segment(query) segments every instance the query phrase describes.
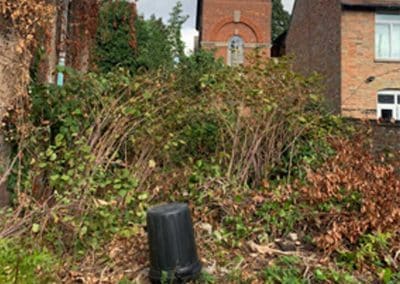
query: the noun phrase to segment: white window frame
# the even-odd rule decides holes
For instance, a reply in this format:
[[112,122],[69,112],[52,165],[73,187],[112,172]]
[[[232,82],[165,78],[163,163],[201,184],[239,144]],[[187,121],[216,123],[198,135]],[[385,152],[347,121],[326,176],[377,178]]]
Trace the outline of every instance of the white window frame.
[[[400,121],[400,89],[395,89],[391,90],[383,90],[378,92],[377,97],[377,119],[381,119],[382,117],[381,116],[382,110],[391,110],[393,115],[393,119],[397,120],[395,121]],[[380,103],[379,100],[379,95],[390,95],[394,96],[394,103],[392,104]]]
[[[392,54],[393,46],[394,42],[393,35],[393,26],[396,25],[400,25],[400,13],[396,13],[384,12],[380,11],[375,13],[375,52],[375,58],[376,60],[389,61],[400,61],[400,56],[398,57],[393,57]],[[389,57],[379,57],[376,49],[378,42],[377,44],[376,33],[377,25],[380,25],[378,24],[385,25],[389,25]],[[378,15],[391,15],[398,16],[399,18],[398,20],[386,20],[378,19]]]

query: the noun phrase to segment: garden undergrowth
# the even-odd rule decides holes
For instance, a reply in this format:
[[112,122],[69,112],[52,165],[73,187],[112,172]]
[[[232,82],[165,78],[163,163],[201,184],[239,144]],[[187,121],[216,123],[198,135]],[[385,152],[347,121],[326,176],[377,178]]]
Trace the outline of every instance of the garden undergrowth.
[[[376,281],[395,284],[399,277],[399,180],[393,168],[372,157],[365,135],[354,130],[354,125],[323,110],[319,77],[303,77],[291,71],[286,60],[266,62],[255,56],[249,66],[233,68],[223,66],[207,54],[200,53],[180,63],[172,71],[162,70],[134,76],[122,69],[106,74],[76,74],[70,70],[67,84],[62,88],[51,86],[32,86],[32,110],[25,129],[29,129],[29,135],[21,137],[12,119],[12,110],[6,125],[10,140],[15,142],[18,163],[13,167],[10,185],[14,195],[13,206],[3,217],[0,235],[7,254],[0,254],[0,263],[5,262],[7,269],[0,265],[0,277],[19,283],[54,281],[94,283],[143,283],[148,265],[145,217],[148,207],[164,202],[188,202],[192,210],[199,252],[205,268],[200,283],[369,283]],[[21,257],[33,264],[27,267],[19,261]]]

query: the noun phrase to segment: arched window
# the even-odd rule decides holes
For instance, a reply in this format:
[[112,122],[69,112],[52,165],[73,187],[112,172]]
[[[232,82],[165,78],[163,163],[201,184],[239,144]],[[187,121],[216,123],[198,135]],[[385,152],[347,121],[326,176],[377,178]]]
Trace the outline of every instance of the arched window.
[[234,35],[229,41],[228,44],[228,65],[232,66],[236,66],[244,63],[244,43],[243,39],[239,36]]

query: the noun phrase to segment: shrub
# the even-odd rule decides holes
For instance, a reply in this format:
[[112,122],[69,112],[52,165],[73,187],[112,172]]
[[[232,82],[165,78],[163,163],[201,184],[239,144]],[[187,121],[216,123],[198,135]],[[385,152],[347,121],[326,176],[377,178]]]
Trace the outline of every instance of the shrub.
[[39,248],[31,247],[27,244],[23,245],[19,243],[22,240],[14,239],[15,240],[0,239],[0,283],[25,283],[29,284],[42,283],[48,283],[55,280],[54,275],[57,270],[57,264],[55,258],[44,248]]
[[[56,244],[62,239],[60,247],[64,250],[76,249],[78,252],[88,248],[97,248],[114,234],[124,230],[129,219],[139,222],[144,218],[144,202],[147,197],[137,190],[138,182],[133,165],[126,163],[128,157],[123,155],[122,147],[126,146],[127,136],[143,118],[136,106],[143,97],[132,97],[131,86],[126,80],[126,73],[121,73],[104,76],[90,74],[83,80],[76,79],[71,73],[69,83],[63,88],[52,87],[35,89],[32,98],[32,107],[31,122],[34,127],[28,140],[24,157],[20,168],[15,170],[20,176],[17,199],[24,195],[24,200],[19,199],[19,206],[29,209],[23,217],[23,224],[29,226],[36,221],[41,229],[41,237],[44,233],[50,242]],[[53,208],[51,212],[45,210],[49,206]],[[6,225],[12,227],[16,225],[11,223]],[[35,212],[33,216],[28,213],[31,211]]]
[[108,72],[120,67],[124,67],[133,70],[134,72],[136,64],[137,47],[135,26],[136,14],[136,6],[133,4],[126,1],[103,1],[99,13],[99,23],[96,36],[95,57],[97,67],[102,72]]
[[[16,203],[19,208],[18,223],[6,222],[0,235],[24,234],[35,225],[37,237],[60,254],[68,254],[83,262],[87,252],[96,253],[118,236],[130,236],[144,247],[141,232],[146,210],[150,204],[168,201],[191,201],[198,219],[216,226],[213,237],[218,245],[237,249],[266,229],[272,238],[294,228],[301,218],[293,189],[287,190],[281,183],[300,176],[310,164],[321,163],[333,153],[326,136],[334,135],[340,121],[324,112],[320,105],[318,77],[305,78],[290,71],[286,61],[263,61],[255,55],[253,65],[230,68],[212,60],[208,54],[202,53],[180,63],[172,70],[165,69],[134,76],[129,70],[118,69],[106,74],[68,74],[69,79],[63,87],[43,86],[32,88],[32,110],[29,123],[30,135],[25,139],[14,172]],[[10,139],[20,140],[15,131],[10,131]],[[280,202],[285,203],[284,210],[279,209]],[[272,206],[262,205],[272,199]]]
[[167,69],[172,68],[173,64],[172,48],[168,38],[168,27],[163,23],[161,19],[158,19],[153,16],[149,19],[145,19],[140,15],[136,20],[135,25],[137,40],[137,51],[135,68],[138,70],[156,70],[162,68]]
[[400,224],[400,179],[392,166],[377,162],[365,144],[363,136],[351,140],[336,140],[332,142],[337,154],[316,171],[310,171],[308,175],[309,184],[303,187],[302,199],[313,205],[324,204],[327,212],[322,217],[318,214],[313,222],[317,227],[320,234],[315,239],[318,246],[328,252],[345,247],[348,242],[354,244],[358,242],[361,236],[367,233],[390,232],[395,232]]

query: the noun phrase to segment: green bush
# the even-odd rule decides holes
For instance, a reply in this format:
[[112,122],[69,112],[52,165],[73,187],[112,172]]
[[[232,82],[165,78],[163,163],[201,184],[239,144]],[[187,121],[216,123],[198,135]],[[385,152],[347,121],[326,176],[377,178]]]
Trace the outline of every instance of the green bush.
[[136,20],[135,24],[137,41],[137,47],[138,51],[136,57],[136,63],[135,68],[138,70],[156,70],[160,68],[167,69],[172,68],[173,64],[172,47],[168,38],[168,27],[163,23],[161,19],[158,19],[153,16],[148,19],[144,19],[143,16],[139,16]]
[[45,248],[40,248],[27,244],[23,245],[22,240],[14,239],[0,239],[0,283],[19,283],[24,284],[49,283],[55,280],[55,273],[58,269],[56,260],[52,254]]
[[170,69],[174,67],[178,61],[187,60],[184,54],[184,44],[181,38],[181,30],[183,25],[187,19],[187,16],[182,16],[182,4],[178,1],[176,5],[171,12],[168,24],[164,24],[161,18],[157,18],[153,15],[148,19],[136,15],[136,10],[134,5],[125,0],[119,0],[115,1],[103,1],[100,8],[99,23],[96,35],[96,44],[94,50],[95,65],[100,72],[109,72],[121,67],[128,69],[133,74],[138,73],[142,73],[149,70]]
[[176,86],[180,91],[194,96],[200,94],[203,86],[207,83],[208,78],[210,78],[206,76],[211,76],[223,68],[223,63],[222,59],[215,59],[214,55],[211,51],[200,50],[187,57],[183,57],[179,63],[178,67],[175,71],[177,75],[176,82]]
[[126,73],[122,72],[116,74],[100,75],[90,74],[83,80],[77,78],[81,75],[70,73],[70,79],[64,88],[53,87],[33,89],[32,98],[32,107],[31,122],[34,127],[27,143],[27,149],[23,164],[19,169],[22,173],[21,184],[24,194],[30,197],[30,201],[21,205],[38,210],[37,214],[41,217],[43,208],[35,205],[44,203],[54,208],[48,221],[42,219],[36,220],[45,233],[46,240],[58,246],[60,250],[72,250],[83,255],[86,249],[97,249],[116,234],[125,231],[131,221],[143,222],[147,194],[136,190],[139,182],[133,166],[125,163],[128,158],[121,149],[127,144],[125,133],[132,127],[131,120],[141,120],[142,116],[137,117],[140,111],[129,87],[124,93],[120,93],[120,88],[129,86]]
[[136,10],[134,6],[126,1],[104,1],[101,5],[99,16],[99,23],[96,36],[96,44],[94,52],[96,64],[100,72],[108,72],[120,67],[124,67],[134,71],[136,66],[137,47],[135,27],[136,14]]
[[[65,207],[54,220],[64,220],[72,230],[64,230],[65,234],[72,236],[72,240],[79,240],[79,235],[94,236],[96,231],[105,230],[111,235],[116,227],[124,223],[124,217],[120,215],[101,216],[96,200],[101,199],[106,211],[113,205],[122,208],[131,208],[130,214],[139,216],[138,221],[142,220],[148,188],[153,188],[162,176],[173,176],[171,187],[192,188],[195,202],[203,197],[196,195],[196,188],[211,178],[223,178],[231,184],[253,188],[261,185],[265,180],[274,179],[278,180],[309,166],[305,161],[307,156],[323,157],[331,153],[326,141],[326,136],[333,132],[332,119],[323,117],[318,96],[318,81],[313,78],[305,78],[290,71],[286,62],[264,62],[254,56],[254,65],[230,69],[211,59],[210,54],[200,53],[177,65],[176,70],[161,70],[133,77],[131,72],[122,69],[104,75],[91,73],[84,76],[70,72],[69,79],[63,88],[53,87],[32,89],[32,104],[31,123],[34,127],[27,144],[23,162],[21,181],[24,193],[41,202],[54,202]],[[298,218],[296,206],[288,203],[285,213],[273,212],[275,207],[268,208],[264,206],[261,211],[273,219],[264,221],[276,233],[293,228]],[[311,151],[302,151],[308,145],[314,145]],[[188,78],[194,81],[191,88]],[[96,238],[85,243],[97,242]],[[241,236],[247,232],[237,232]]]
[[359,268],[366,265],[370,265],[374,267],[378,267],[385,268],[391,265],[390,260],[386,259],[386,256],[391,254],[388,248],[392,235],[387,233],[379,233],[377,234],[370,234],[364,235],[361,239],[357,248],[353,251],[344,251],[340,253],[337,259],[340,264],[347,267],[351,269]]
[[[265,61],[256,54],[250,58],[252,65],[230,68],[213,59],[210,54],[201,52],[181,61],[172,68],[164,68],[134,75],[131,70],[119,68],[107,73],[76,74],[70,70],[66,84],[61,88],[53,86],[35,86],[32,90],[32,108],[29,124],[31,131],[28,137],[9,136],[16,142],[24,141],[20,160],[13,172],[16,188],[16,204],[22,208],[20,218],[28,217],[30,226],[40,229],[39,238],[60,255],[69,255],[82,262],[87,254],[101,253],[107,245],[119,237],[142,241],[141,230],[144,226],[146,209],[152,204],[171,201],[190,201],[196,211],[216,228],[212,233],[212,245],[228,249],[241,249],[247,241],[267,232],[271,238],[290,232],[302,220],[301,209],[292,191],[285,192],[283,186],[292,178],[302,178],[312,164],[321,163],[333,153],[328,142],[329,136],[337,134],[335,127],[342,121],[324,112],[321,106],[319,80],[315,77],[306,78],[291,71],[286,59]],[[297,279],[295,270],[281,279]],[[267,279],[279,279],[272,270],[266,274]]]

